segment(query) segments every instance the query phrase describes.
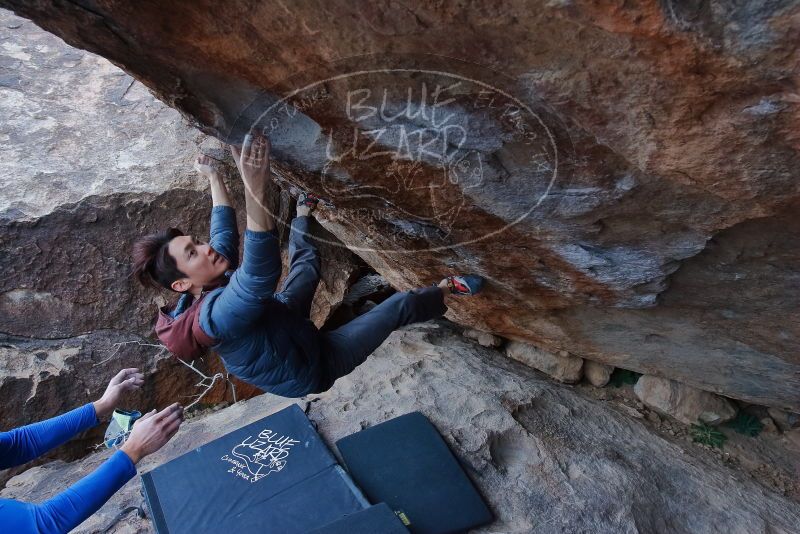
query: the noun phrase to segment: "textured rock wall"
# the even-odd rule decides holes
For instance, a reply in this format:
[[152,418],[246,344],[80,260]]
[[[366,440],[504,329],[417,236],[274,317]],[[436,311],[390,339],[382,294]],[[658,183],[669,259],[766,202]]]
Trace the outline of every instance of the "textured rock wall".
[[[72,44],[108,57],[209,134],[236,141],[253,123],[273,135],[278,173],[286,182],[326,192],[336,207],[325,226],[397,287],[429,283],[448,271],[476,271],[490,279],[487,295],[452,307],[449,318],[483,330],[584,356],[604,363],[671,378],[740,399],[800,410],[800,328],[795,305],[800,295],[797,210],[800,200],[798,53],[800,7],[793,1],[723,3],[658,1],[474,2],[467,4],[319,1],[252,3],[68,2],[1,0],[6,5]],[[437,99],[449,123],[418,112]],[[427,134],[444,147],[438,160],[424,150]],[[403,135],[421,130],[415,143]]]

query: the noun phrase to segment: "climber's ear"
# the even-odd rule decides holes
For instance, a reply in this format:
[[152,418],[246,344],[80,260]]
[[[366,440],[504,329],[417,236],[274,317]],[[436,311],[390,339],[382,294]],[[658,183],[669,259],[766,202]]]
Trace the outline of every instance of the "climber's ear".
[[171,287],[175,292],[183,293],[190,290],[192,286],[191,281],[187,278],[181,278],[172,282]]

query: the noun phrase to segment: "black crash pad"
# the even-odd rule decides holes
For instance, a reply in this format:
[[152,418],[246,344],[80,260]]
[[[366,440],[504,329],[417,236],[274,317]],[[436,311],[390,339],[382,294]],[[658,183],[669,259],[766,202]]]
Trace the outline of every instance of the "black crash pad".
[[380,503],[345,517],[318,529],[313,530],[308,534],[408,534],[408,531],[397,517],[385,503]]
[[492,522],[493,516],[450,450],[435,428],[422,413],[414,412],[385,422],[341,439],[336,443],[350,475],[372,503],[385,502],[403,521],[413,534],[441,534],[461,532]]
[[144,491],[156,530],[160,534],[219,532],[254,533],[301,533],[317,528],[367,507],[368,503],[336,461],[303,412],[296,404],[212,441],[154,469],[142,476]]

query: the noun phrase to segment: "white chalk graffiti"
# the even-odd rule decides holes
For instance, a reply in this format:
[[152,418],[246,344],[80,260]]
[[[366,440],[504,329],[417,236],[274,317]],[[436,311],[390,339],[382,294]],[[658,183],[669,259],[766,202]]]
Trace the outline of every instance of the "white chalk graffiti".
[[291,447],[300,442],[285,435],[280,435],[269,429],[265,429],[256,436],[249,436],[233,448],[230,455],[226,454],[220,459],[234,465],[227,471],[253,483],[275,472],[281,471],[286,466]]
[[[438,65],[443,58],[421,55],[352,58],[330,67],[331,76],[308,83],[306,76],[298,76],[296,87],[263,110],[266,100],[247,108],[251,127],[274,139],[304,139],[300,149],[295,141],[284,142],[285,157],[310,171],[299,181],[328,200],[331,221],[354,221],[363,246],[350,244],[354,251],[413,253],[450,249],[491,238],[526,219],[547,197],[558,175],[558,149],[555,136],[533,107],[501,88],[508,82],[515,88],[517,82],[478,68],[479,77],[498,81],[498,87],[473,76],[421,66],[431,63]],[[496,220],[489,231],[479,231],[462,215],[485,212],[483,205],[499,206],[491,214]],[[293,186],[296,179],[276,173]],[[249,113],[261,111],[254,120]]]

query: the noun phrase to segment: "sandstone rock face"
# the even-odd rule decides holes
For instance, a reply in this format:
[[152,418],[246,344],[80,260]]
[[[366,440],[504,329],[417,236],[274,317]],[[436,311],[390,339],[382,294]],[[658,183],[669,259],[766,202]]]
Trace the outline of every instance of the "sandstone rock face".
[[120,0],[92,3],[1,0],[6,5],[72,44],[108,57],[209,134],[236,141],[253,124],[271,134],[281,180],[326,194],[334,205],[326,227],[397,288],[428,284],[447,272],[474,271],[489,279],[486,295],[452,305],[449,317],[461,324],[644,373],[655,373],[740,399],[800,412],[800,331],[795,316],[800,289],[800,222],[795,215],[800,204],[797,74],[798,3],[790,1],[725,3],[644,1],[631,3],[478,1],[466,7],[424,3],[358,2],[227,3],[134,4]]
[[567,383],[575,383],[581,380],[583,373],[583,359],[567,353],[556,355],[526,343],[513,341],[506,346],[506,354],[513,359],[539,370],[559,381]]
[[[207,138],[182,120],[179,113],[158,101],[141,84],[102,58],[70,47],[26,20],[0,9],[0,114],[7,119],[0,126],[0,272],[0,429],[11,428],[53,416],[100,397],[109,379],[123,367],[139,367],[148,375],[144,390],[128,399],[128,406],[142,410],[190,400],[200,378],[160,349],[151,336],[157,307],[175,299],[171,294],[143,290],[129,276],[131,243],[138,237],[173,225],[200,236],[208,233],[210,202],[207,182],[192,171],[192,157],[200,149],[219,159],[239,208],[243,193],[225,152],[216,140]],[[322,277],[312,317],[321,325],[342,298],[350,278],[365,265],[320,227],[316,228],[323,254]],[[261,391],[233,378],[222,381],[201,401],[210,404],[234,400],[251,397]],[[274,212],[279,216],[282,242],[287,242],[286,226],[294,212],[291,198],[276,187]],[[101,439],[102,428],[53,453],[65,459],[80,456]],[[195,363],[207,375],[225,371],[217,356]],[[244,228],[244,211],[239,209],[240,226]]]
[[583,370],[584,375],[591,384],[597,387],[602,387],[608,384],[609,381],[614,368],[610,366],[605,365],[589,360],[585,360]]
[[674,381],[653,376],[641,376],[634,387],[635,394],[643,403],[659,412],[675,418],[687,424],[695,424],[699,422],[715,425],[731,420],[736,416],[737,410],[736,406],[729,400],[709,392],[700,390]]
[[768,411],[769,415],[782,431],[788,431],[794,428],[800,427],[800,414],[789,412],[771,407]]
[[470,339],[477,341],[481,346],[488,347],[493,347],[497,348],[503,345],[503,339],[490,333],[472,329],[466,329],[463,333],[464,336]]
[[786,438],[792,446],[796,450],[800,451],[800,427],[795,429],[791,430],[786,433]]
[[[327,443],[399,415],[419,409],[433,422],[495,513],[496,523],[475,532],[523,534],[534,532],[646,532],[651,533],[794,532],[800,519],[800,506],[781,495],[767,490],[723,464],[709,452],[690,444],[652,434],[641,420],[633,420],[609,406],[587,398],[576,389],[559,386],[495,351],[462,339],[456,328],[444,322],[411,327],[397,332],[350,376],[340,379],[332,390],[303,404]],[[172,441],[139,465],[140,473],[287,405],[289,400],[263,395],[185,423]],[[10,481],[0,496],[33,500],[49,497],[99,465],[109,455],[106,451],[73,463],[56,462],[32,469]],[[123,509],[143,503],[137,476],[75,532],[94,532],[102,529]],[[151,523],[129,512],[112,532],[137,533],[154,532]]]

